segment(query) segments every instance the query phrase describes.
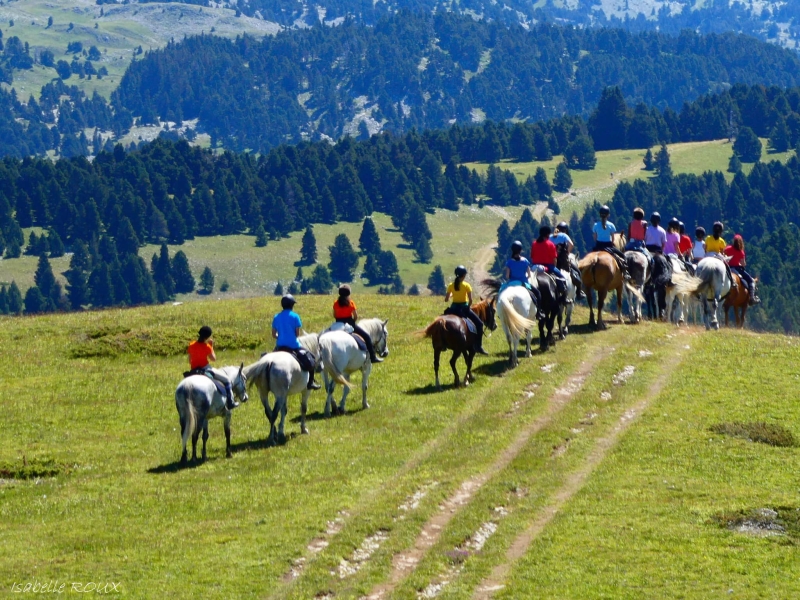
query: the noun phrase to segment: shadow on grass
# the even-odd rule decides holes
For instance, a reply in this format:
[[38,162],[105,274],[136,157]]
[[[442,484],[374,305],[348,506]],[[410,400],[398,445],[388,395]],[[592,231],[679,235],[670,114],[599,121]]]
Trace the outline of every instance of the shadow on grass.
[[147,472],[153,474],[157,474],[176,473],[185,470],[190,470],[198,467],[202,465],[205,461],[188,461],[184,464],[181,464],[180,460],[176,461],[148,469]]
[[410,395],[414,396],[421,395],[428,395],[443,392],[449,389],[454,389],[451,381],[449,384],[444,384],[441,390],[437,389],[434,383],[429,384],[427,385],[409,389],[402,392],[406,395]]

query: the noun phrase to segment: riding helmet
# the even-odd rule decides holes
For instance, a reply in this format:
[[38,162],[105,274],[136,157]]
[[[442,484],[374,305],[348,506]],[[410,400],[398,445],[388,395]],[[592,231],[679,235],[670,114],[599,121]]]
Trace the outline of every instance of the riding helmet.
[[521,242],[517,240],[518,241],[514,241],[511,245],[511,251],[512,255],[517,254],[522,252],[523,246]]
[[685,226],[684,222],[680,221],[679,221],[678,225],[679,227],[679,232],[681,235],[685,234]]
[[468,275],[467,274],[467,270],[465,266],[461,265],[460,265],[456,267],[455,272],[456,277],[460,277]]
[[610,209],[608,205],[604,205],[600,207],[599,212],[600,216],[609,216],[610,214]]
[[212,328],[206,325],[201,327],[198,334],[198,338],[201,340],[205,340],[211,337],[212,333]]
[[284,309],[291,309],[296,303],[294,296],[290,294],[285,294],[281,299],[281,307]]
[[644,211],[642,208],[638,207],[633,210],[633,217],[636,219],[644,219]]
[[539,232],[539,237],[548,237],[551,235],[552,231],[551,227],[547,225],[544,225],[540,227]]
[[339,296],[343,297],[347,297],[351,295],[351,289],[349,285],[347,284],[342,284],[338,289]]
[[724,227],[722,223],[718,221],[713,224],[713,230],[716,231],[720,231],[720,232],[724,230]]
[[568,222],[563,221],[559,222],[556,226],[556,230],[560,231],[564,233],[569,234],[569,227],[567,223]]
[[661,219],[661,215],[657,212],[653,212],[651,215],[650,219],[651,223],[655,224],[660,223]]
[[698,226],[695,231],[695,234],[698,235],[706,236],[706,231],[704,227],[700,226]]
[[669,225],[669,227],[675,227],[680,228],[681,223],[680,222],[676,217],[674,217],[670,220]]

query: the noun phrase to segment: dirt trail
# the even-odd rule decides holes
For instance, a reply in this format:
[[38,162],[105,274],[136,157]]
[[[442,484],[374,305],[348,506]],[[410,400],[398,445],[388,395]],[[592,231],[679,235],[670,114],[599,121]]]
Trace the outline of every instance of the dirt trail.
[[369,600],[379,600],[387,597],[414,570],[425,553],[436,544],[445,528],[458,511],[470,502],[475,494],[497,473],[506,468],[520,453],[533,435],[549,425],[555,415],[562,410],[580,389],[597,364],[609,353],[609,348],[597,348],[589,358],[580,364],[576,371],[567,379],[563,386],[555,390],[548,402],[544,413],[535,419],[520,431],[512,443],[503,450],[492,464],[482,472],[464,481],[459,487],[442,505],[441,509],[426,522],[411,548],[394,556],[391,571],[387,582],[379,585],[365,598]]
[[471,267],[471,278],[474,283],[478,283],[491,276],[488,270],[494,258],[494,251],[497,246],[495,243],[484,247],[479,250]]
[[516,562],[524,556],[533,542],[564,506],[583,486],[589,477],[627,430],[649,406],[653,398],[657,398],[667,383],[668,378],[682,360],[685,347],[679,346],[677,351],[663,363],[661,371],[651,385],[642,399],[624,413],[611,431],[598,440],[584,464],[576,471],[569,475],[563,486],[553,495],[550,501],[540,512],[538,516],[523,533],[516,538],[508,549],[502,562],[495,567],[490,574],[478,587],[473,595],[473,600],[489,600],[495,592],[505,587],[504,583]]

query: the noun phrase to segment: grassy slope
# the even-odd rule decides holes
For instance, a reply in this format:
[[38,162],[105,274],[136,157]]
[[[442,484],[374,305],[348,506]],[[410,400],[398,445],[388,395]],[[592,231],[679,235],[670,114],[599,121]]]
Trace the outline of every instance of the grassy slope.
[[[89,94],[96,90],[107,98],[117,86],[133,56],[133,49],[142,46],[143,50],[154,49],[165,45],[171,38],[210,32],[213,26],[217,35],[232,37],[246,32],[255,35],[274,34],[279,27],[272,23],[242,16],[237,19],[233,10],[203,7],[173,3],[163,4],[158,3],[98,6],[93,0],[26,0],[6,3],[0,7],[0,25],[5,37],[18,36],[22,41],[30,44],[32,53],[37,54],[46,48],[54,52],[56,59],[72,60],[72,55],[65,55],[68,42],[81,41],[87,50],[92,45],[96,45],[104,55],[95,67],[106,66],[110,75],[100,81],[94,78],[90,81],[73,76],[68,81],[69,85],[78,85]],[[57,76],[55,70],[38,65],[29,71],[15,71],[13,85],[21,99],[27,99],[31,93],[38,98],[42,86]],[[47,20],[53,16],[53,26],[47,29]],[[7,25],[12,18],[15,23],[12,28]],[[101,8],[105,14],[100,16]]]
[[[470,555],[441,596],[467,598],[516,537],[583,462],[593,446],[646,391],[671,352],[690,344],[682,366],[652,405],[514,569],[505,597],[661,597],[705,598],[734,588],[734,597],[796,596],[799,567],[783,539],[753,539],[728,533],[705,522],[715,511],[796,503],[797,449],[780,450],[709,434],[707,427],[723,419],[762,420],[786,424],[796,432],[798,380],[779,375],[800,358],[800,347],[789,338],[729,332],[674,335],[666,325],[612,327],[608,332],[588,335],[580,328],[553,352],[524,360],[518,370],[503,374],[503,337],[497,334],[487,343],[494,356],[479,360],[475,387],[432,395],[430,346],[412,335],[441,309],[436,299],[361,296],[365,314],[390,316],[391,357],[375,370],[370,391],[373,408],[334,420],[310,420],[311,433],[273,449],[261,445],[267,426],[256,395],[233,416],[234,459],[225,460],[220,421],[212,422],[208,464],[176,473],[170,469],[180,452],[172,391],[185,364],[182,356],[152,356],[164,339],[179,346],[204,321],[216,327],[218,346],[236,331],[247,340],[261,340],[253,350],[220,350],[221,364],[253,361],[264,347],[274,300],[258,299],[2,320],[0,342],[15,370],[2,373],[6,435],[0,439],[0,464],[51,458],[70,470],[52,479],[2,482],[0,509],[6,543],[0,546],[0,581],[65,580],[119,581],[128,596],[309,598],[330,591],[338,598],[359,598],[387,577],[393,555],[413,544],[421,526],[467,477],[486,471],[522,428],[544,413],[547,400],[583,359],[596,355],[600,360],[581,391],[529,442],[507,468],[497,472],[442,532],[442,538],[392,597],[410,598],[449,569],[447,553],[491,519],[500,525],[481,552]],[[143,351],[111,357],[69,359],[67,351],[88,345],[87,336],[130,327]],[[377,529],[387,530],[387,540],[357,574],[344,579],[330,573]],[[304,297],[302,312],[309,330],[326,325],[330,298]],[[340,511],[346,511],[342,530],[314,557],[305,548]],[[281,582],[292,559],[308,555],[306,570],[293,583]],[[416,491],[435,483],[416,509],[403,513],[397,507]],[[626,386],[611,386],[612,375],[630,363],[637,371]],[[309,406],[312,414],[322,409],[322,395],[315,393]],[[714,370],[698,367],[709,354],[717,357]],[[291,399],[289,419],[298,415],[298,401]],[[521,393],[530,383],[537,385],[531,397]],[[299,425],[287,420],[287,433],[296,433]],[[599,399],[602,390],[613,393],[610,402]],[[504,506],[510,514],[498,518],[497,506]],[[356,390],[349,408],[361,406]],[[548,376],[539,367],[554,364]]]

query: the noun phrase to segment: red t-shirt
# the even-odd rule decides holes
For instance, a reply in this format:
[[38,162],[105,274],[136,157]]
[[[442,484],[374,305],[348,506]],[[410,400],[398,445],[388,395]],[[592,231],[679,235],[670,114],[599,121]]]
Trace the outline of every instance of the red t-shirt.
[[645,232],[647,228],[647,222],[643,220],[633,220],[630,224],[629,232],[631,240],[645,241]]
[[188,347],[187,352],[190,358],[190,368],[195,369],[207,366],[209,363],[208,358],[214,350],[210,344],[204,342],[194,341]]
[[693,249],[693,243],[691,239],[688,235],[684,234],[680,236],[679,248],[681,255],[685,254]]
[[554,243],[548,239],[543,242],[534,241],[531,246],[531,263],[543,265],[555,265],[557,258],[557,249]]
[[356,304],[350,299],[347,305],[343,307],[339,304],[338,299],[333,303],[334,315],[335,319],[347,319],[352,318],[353,313],[356,311]]
[[724,254],[731,257],[728,263],[731,266],[737,267],[741,266],[741,262],[745,259],[745,252],[741,250],[736,250],[733,246],[729,245],[724,250]]

